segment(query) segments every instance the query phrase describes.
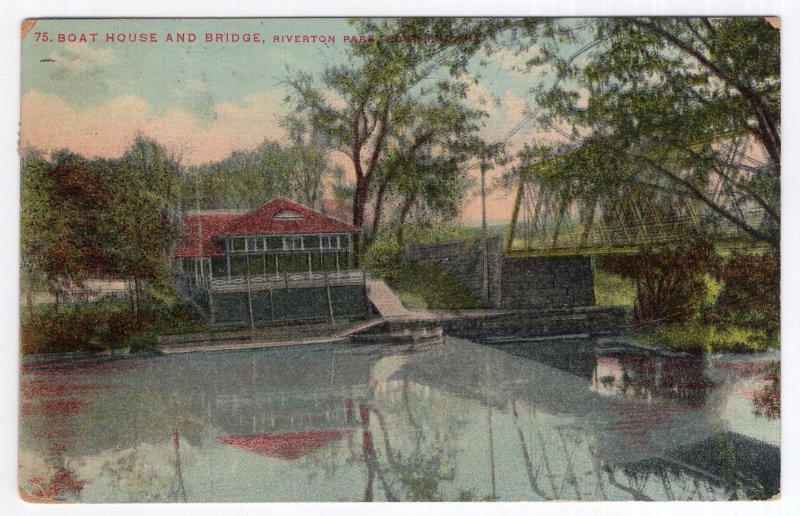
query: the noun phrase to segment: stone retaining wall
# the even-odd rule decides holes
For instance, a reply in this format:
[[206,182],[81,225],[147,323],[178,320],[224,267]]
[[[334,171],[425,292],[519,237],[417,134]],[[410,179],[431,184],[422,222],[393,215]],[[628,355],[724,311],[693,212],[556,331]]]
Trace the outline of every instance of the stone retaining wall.
[[[512,258],[504,257],[501,237],[487,238],[489,273],[489,288],[488,305],[493,307],[512,308],[552,308],[590,306],[595,304],[593,270],[591,258],[582,256],[523,258]],[[482,296],[483,277],[482,240],[477,239],[436,244],[409,246],[404,250],[404,258],[410,262],[434,262],[450,271],[480,299]]]

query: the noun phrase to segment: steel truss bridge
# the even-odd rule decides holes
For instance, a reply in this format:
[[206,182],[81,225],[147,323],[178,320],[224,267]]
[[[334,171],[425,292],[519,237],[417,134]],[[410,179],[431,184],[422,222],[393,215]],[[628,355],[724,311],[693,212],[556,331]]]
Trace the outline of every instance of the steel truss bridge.
[[[742,185],[756,171],[756,167],[729,167],[714,174],[705,191],[691,193],[655,184],[650,188],[632,188],[615,196],[592,200],[569,198],[561,191],[544,187],[536,178],[536,170],[559,157],[555,157],[541,162],[519,176],[512,213],[505,240],[505,255],[510,256],[560,256],[622,254],[635,254],[672,243],[690,234],[703,232],[719,248],[748,248],[769,247],[765,242],[746,230],[739,222],[758,233],[767,235],[776,230],[776,216],[746,193]],[[740,136],[723,135],[729,163],[748,159]],[[703,196],[709,202],[702,202],[696,193]]]

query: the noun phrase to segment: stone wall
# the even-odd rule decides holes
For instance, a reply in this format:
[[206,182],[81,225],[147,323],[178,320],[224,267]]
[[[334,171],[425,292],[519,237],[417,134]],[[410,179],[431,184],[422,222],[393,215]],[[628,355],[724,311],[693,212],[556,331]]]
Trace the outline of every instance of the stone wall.
[[[506,258],[502,252],[502,237],[494,237],[487,240],[489,269],[489,305],[494,307],[511,308],[556,308],[594,305],[594,279],[591,258],[579,256],[527,258]],[[481,239],[438,244],[409,246],[404,250],[405,259],[410,262],[430,261],[447,268],[468,288],[480,298],[482,294],[483,277]]]
[[[480,299],[482,298],[483,282],[483,275],[482,240],[476,239],[434,244],[407,246],[404,250],[404,257],[406,261],[411,262],[429,261],[439,264],[447,269]],[[499,306],[502,298],[501,286],[502,262],[503,258],[502,247],[502,239],[498,237],[493,237],[486,240],[488,249],[489,305],[494,306]]]
[[589,306],[595,305],[593,268],[590,257],[580,256],[562,257],[514,258],[504,258],[502,272],[502,298],[499,306],[506,308],[549,308]]

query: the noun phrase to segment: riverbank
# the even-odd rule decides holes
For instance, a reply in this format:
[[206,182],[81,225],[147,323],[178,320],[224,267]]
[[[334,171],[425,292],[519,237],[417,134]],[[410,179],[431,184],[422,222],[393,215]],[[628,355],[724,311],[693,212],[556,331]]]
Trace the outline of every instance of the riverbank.
[[439,332],[466,338],[477,338],[499,333],[532,336],[547,336],[571,334],[594,335],[616,333],[626,328],[626,315],[624,309],[609,307],[583,307],[575,308],[536,310],[482,309],[458,310],[409,310],[405,316],[380,317],[361,322],[329,325],[296,326],[221,333],[200,333],[187,335],[158,337],[155,349],[161,353],[179,353],[197,351],[213,351],[346,343],[368,340],[379,342],[381,335],[394,342],[404,342],[403,335],[407,335],[409,343],[418,337]]

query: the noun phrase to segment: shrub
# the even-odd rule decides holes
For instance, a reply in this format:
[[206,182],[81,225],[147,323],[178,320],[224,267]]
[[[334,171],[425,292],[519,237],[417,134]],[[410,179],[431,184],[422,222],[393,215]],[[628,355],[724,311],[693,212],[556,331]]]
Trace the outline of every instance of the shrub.
[[718,278],[724,285],[713,314],[719,323],[740,326],[766,331],[769,335],[777,335],[780,328],[780,257],[776,252],[764,255],[746,254],[735,255],[720,268]]
[[775,348],[779,346],[779,341],[773,336],[768,335],[766,331],[737,327],[721,327],[696,322],[687,324],[666,325],[649,330],[644,336],[644,340],[651,344],[678,352],[686,352],[694,354],[719,353],[736,353],[757,352]]
[[688,249],[676,249],[662,250],[657,253],[644,253],[639,255],[610,257],[604,260],[603,267],[609,272],[633,279],[636,287],[636,301],[634,307],[634,322],[643,327],[659,324],[685,323],[697,319],[708,295],[708,284],[705,276],[717,268],[717,258],[712,245],[703,242]]
[[363,260],[365,267],[378,276],[389,282],[394,281],[398,276],[403,266],[403,261],[402,248],[397,244],[395,240],[387,238],[381,238],[373,241],[364,253]]

